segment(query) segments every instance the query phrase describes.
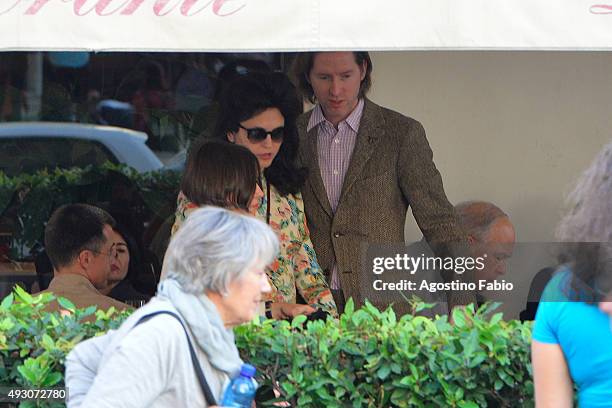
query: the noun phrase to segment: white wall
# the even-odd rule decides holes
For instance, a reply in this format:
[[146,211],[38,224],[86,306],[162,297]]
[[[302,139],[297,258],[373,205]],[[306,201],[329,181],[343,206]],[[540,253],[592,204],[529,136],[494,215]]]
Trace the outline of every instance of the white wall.
[[[369,96],[376,102],[415,118],[423,123],[433,150],[435,162],[442,175],[446,192],[451,202],[480,199],[494,202],[508,213],[516,226],[518,242],[553,241],[555,226],[560,217],[564,194],[600,148],[612,138],[612,53],[592,52],[431,52],[380,52],[372,54],[374,68],[373,87]],[[530,259],[527,265],[510,265],[510,269],[528,269],[531,275],[551,261]],[[417,240],[422,236],[410,215],[407,221],[407,240]],[[528,288],[530,277],[525,277],[523,292]]]

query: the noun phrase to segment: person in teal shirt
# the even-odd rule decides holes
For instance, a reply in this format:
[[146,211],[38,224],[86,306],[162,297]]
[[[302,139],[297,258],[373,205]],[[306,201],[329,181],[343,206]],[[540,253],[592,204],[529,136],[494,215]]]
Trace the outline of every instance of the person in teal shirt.
[[612,289],[612,143],[609,143],[585,172],[568,198],[569,210],[558,227],[557,234],[559,240],[567,243],[566,254],[571,261],[559,269],[547,285],[537,312],[533,333],[532,354],[536,407],[550,407],[559,408],[572,407],[574,400],[574,385],[577,390],[579,406],[583,408],[612,408],[612,318],[598,307]]
[[[557,272],[547,286],[537,312],[533,335],[533,340],[544,345],[561,349],[567,368],[560,370],[551,378],[569,376],[561,382],[557,391],[560,397],[565,392],[572,393],[571,379],[577,387],[580,407],[584,408],[599,407],[612,407],[612,329],[610,317],[596,307],[597,305],[572,300],[564,294],[569,288],[572,272],[566,268]],[[573,397],[570,397],[566,406],[572,406]],[[562,404],[553,406],[561,408]]]

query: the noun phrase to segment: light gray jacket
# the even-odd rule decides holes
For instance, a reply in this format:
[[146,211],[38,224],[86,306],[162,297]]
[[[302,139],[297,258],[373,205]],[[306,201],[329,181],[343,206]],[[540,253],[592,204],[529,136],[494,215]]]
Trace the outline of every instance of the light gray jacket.
[[[76,346],[68,356],[66,362],[66,382],[69,398],[67,408],[84,407],[92,408],[105,407],[111,408],[144,407],[208,407],[196,376],[185,334],[181,325],[174,317],[167,315],[159,315],[135,327],[135,323],[143,316],[161,310],[167,310],[179,314],[169,301],[153,298],[148,304],[134,312],[118,330],[110,334],[85,341]],[[205,355],[192,338],[200,364],[210,388],[218,402],[229,379],[225,374],[213,368]]]

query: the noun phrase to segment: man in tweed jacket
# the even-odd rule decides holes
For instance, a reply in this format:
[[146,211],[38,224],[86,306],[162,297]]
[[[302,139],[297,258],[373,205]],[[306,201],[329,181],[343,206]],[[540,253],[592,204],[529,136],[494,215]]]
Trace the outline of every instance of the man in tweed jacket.
[[[423,127],[418,121],[377,105],[364,97],[371,84],[372,63],[367,52],[300,53],[294,63],[294,76],[306,98],[317,103],[314,109],[299,117],[300,144],[299,159],[310,171],[308,180],[302,191],[307,219],[318,260],[326,274],[340,309],[347,298],[352,297],[359,306],[365,300],[363,294],[362,253],[368,243],[403,244],[405,219],[409,204],[421,231],[438,256],[451,255],[466,242],[455,213],[444,192],[441,177],[432,160],[432,153]],[[474,294],[469,292],[448,293],[449,307],[474,301]],[[384,296],[368,299],[378,306],[386,306]],[[444,278],[471,280],[469,275]]]

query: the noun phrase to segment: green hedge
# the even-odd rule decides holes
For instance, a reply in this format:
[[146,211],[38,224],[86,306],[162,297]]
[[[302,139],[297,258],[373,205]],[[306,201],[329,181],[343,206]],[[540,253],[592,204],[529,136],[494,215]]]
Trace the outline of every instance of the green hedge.
[[146,212],[164,218],[173,213],[181,175],[177,172],[161,170],[156,172],[140,173],[125,165],[108,162],[99,167],[88,166],[84,168],[41,170],[33,174],[24,174],[10,178],[0,171],[0,215],[6,215],[13,222],[10,258],[16,260],[22,260],[29,250],[40,244],[46,222],[54,210],[64,204],[79,202],[94,204],[112,201],[114,183],[121,181],[133,188],[139,198],[137,203],[122,203],[126,206],[135,206],[131,210],[136,213]]
[[[280,400],[302,407],[495,407],[528,407],[534,405],[529,348],[532,326],[515,321],[504,322],[499,313],[491,316],[491,306],[486,306],[475,312],[472,307],[453,313],[453,325],[444,317],[433,320],[424,317],[407,315],[398,320],[391,309],[381,312],[369,304],[355,311],[351,300],[340,320],[333,320],[304,323],[304,317],[298,317],[291,322],[270,320],[236,327],[236,341],[244,359],[257,366],[260,384],[267,386],[275,383],[281,394]],[[18,289],[0,304],[0,384],[16,384],[35,387],[61,385],[63,380],[63,364],[66,353],[81,340],[119,325],[127,314],[105,313],[94,309],[76,310],[66,301],[63,305],[74,314],[63,316],[41,310],[52,295],[33,297]],[[95,313],[95,322],[83,324],[82,319]]]
[[391,309],[381,312],[369,304],[354,312],[351,301],[339,321],[310,322],[305,329],[300,328],[301,318],[294,319],[293,323],[268,321],[237,328],[237,343],[245,359],[257,366],[264,376],[266,385],[276,380],[284,399],[300,407],[464,407],[533,407],[533,388],[530,360],[531,325],[514,321],[504,322],[500,313],[489,317],[494,306],[488,305],[475,312],[472,306],[453,312],[453,324],[449,323],[446,316],[432,320],[425,317],[407,315],[398,320]]
[[[63,386],[64,358],[72,348],[82,340],[118,327],[129,313],[125,312],[118,313],[113,310],[102,311],[92,307],[82,310],[76,309],[72,303],[63,298],[59,299],[60,305],[73,313],[67,314],[51,313],[44,310],[46,304],[53,300],[54,296],[48,293],[32,296],[17,286],[13,292],[0,303],[0,386],[12,386],[42,388],[57,387]],[[63,406],[63,404],[43,403],[39,405],[23,402],[20,407],[40,406],[45,407]]]

